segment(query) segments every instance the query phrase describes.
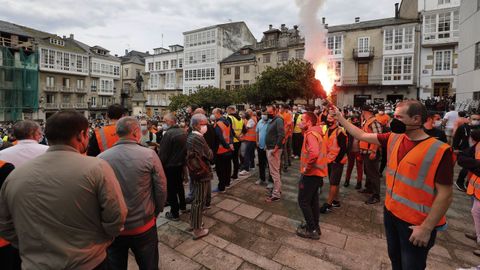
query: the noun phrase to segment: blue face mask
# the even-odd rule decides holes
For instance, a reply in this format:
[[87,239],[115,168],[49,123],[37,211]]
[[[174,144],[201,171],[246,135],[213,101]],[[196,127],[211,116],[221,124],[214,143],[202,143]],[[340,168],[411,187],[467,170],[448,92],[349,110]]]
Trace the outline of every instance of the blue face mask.
[[268,116],[267,115],[263,115],[261,116],[262,120],[267,121],[268,120]]
[[169,124],[168,126],[165,122],[162,126],[163,131],[164,130],[167,130],[169,128]]

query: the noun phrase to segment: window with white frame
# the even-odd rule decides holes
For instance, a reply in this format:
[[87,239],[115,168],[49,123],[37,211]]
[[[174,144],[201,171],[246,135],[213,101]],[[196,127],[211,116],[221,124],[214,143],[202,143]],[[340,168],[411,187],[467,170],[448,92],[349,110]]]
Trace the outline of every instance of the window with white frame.
[[383,81],[408,81],[412,80],[413,72],[413,56],[402,56],[384,57],[383,66],[384,64],[383,77]]
[[46,77],[46,86],[49,87],[54,87],[55,85],[55,78],[50,76]]
[[337,83],[341,82],[342,72],[342,61],[330,61],[328,67],[329,70],[334,70],[335,72],[335,83]]
[[448,38],[450,37],[451,23],[451,13],[449,12],[445,13],[440,13],[438,16],[438,37],[439,39],[444,38]]
[[327,46],[329,55],[341,55],[342,53],[342,36],[340,35],[336,35],[338,36],[329,36],[327,39]]
[[184,74],[185,81],[189,81],[206,80],[211,80],[215,79],[215,69],[213,68],[207,68],[205,69],[193,69],[185,70],[184,72],[185,76]]
[[295,51],[296,55],[295,58],[298,59],[303,59],[304,57],[305,50],[303,49],[299,49]]
[[358,53],[368,53],[369,51],[369,37],[359,37],[358,40]]
[[166,70],[168,69],[168,60],[164,61],[163,60],[162,66],[163,64],[163,69]]
[[438,0],[438,4],[441,5],[446,4],[450,4],[451,0]]
[[167,72],[165,75],[165,89],[173,89],[175,88],[176,78],[176,74],[173,70],[173,72]]
[[111,79],[101,79],[100,82],[100,92],[109,93],[113,93],[113,80]]
[[148,71],[152,71],[154,68],[154,63],[148,63]]
[[158,62],[155,62],[154,66],[155,64],[155,69],[156,71],[161,70],[161,63],[159,60]]
[[384,51],[401,50],[405,50],[412,49],[414,44],[414,26],[407,26],[409,27],[397,28],[385,29],[384,34]]
[[84,80],[82,79],[77,79],[77,89],[83,89],[84,87]]
[[437,16],[435,15],[426,15],[424,18],[424,40],[431,40],[436,38],[436,22]]
[[458,37],[459,21],[459,11],[457,10],[455,11],[449,11],[436,14],[425,15],[423,24],[424,32],[423,38],[425,41],[429,40],[440,39],[444,39],[454,37]]
[[178,66],[179,68],[183,68],[183,58],[180,58],[179,61],[179,65]]
[[435,51],[435,71],[450,71],[452,67],[452,50],[438,50],[440,51]]
[[158,73],[154,73],[150,75],[149,85],[151,90],[156,89],[158,89],[160,86],[160,75]]
[[176,59],[172,59],[170,64],[172,69],[178,68],[177,67],[177,60]]

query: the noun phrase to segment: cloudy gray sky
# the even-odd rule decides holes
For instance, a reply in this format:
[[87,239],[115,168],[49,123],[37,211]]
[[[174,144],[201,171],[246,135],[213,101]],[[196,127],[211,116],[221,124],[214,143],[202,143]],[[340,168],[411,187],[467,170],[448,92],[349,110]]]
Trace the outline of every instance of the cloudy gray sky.
[[[75,38],[90,45],[99,45],[108,49],[114,54],[123,55],[125,49],[144,51],[150,51],[154,48],[162,46],[162,33],[164,47],[173,44],[183,44],[182,32],[215,24],[224,23],[230,21],[245,21],[257,40],[261,39],[263,31],[267,29],[269,24],[279,27],[283,22],[289,27],[298,23],[298,10],[294,0],[139,0],[0,0],[0,20],[4,20],[60,35],[74,34]],[[318,12],[318,17],[326,17],[328,24],[333,25],[353,23],[355,17],[359,16],[363,20],[368,20],[394,16],[394,3],[401,0],[326,0],[322,10]]]

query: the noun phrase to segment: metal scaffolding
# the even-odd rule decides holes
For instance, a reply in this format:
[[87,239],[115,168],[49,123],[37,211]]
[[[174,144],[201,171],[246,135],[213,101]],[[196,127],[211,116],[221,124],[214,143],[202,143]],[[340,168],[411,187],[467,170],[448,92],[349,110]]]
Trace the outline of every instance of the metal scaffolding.
[[35,52],[26,52],[21,49],[14,49],[0,46],[0,121],[16,121],[22,119],[22,113],[32,113],[38,111],[38,78],[39,74],[38,67],[38,54]]

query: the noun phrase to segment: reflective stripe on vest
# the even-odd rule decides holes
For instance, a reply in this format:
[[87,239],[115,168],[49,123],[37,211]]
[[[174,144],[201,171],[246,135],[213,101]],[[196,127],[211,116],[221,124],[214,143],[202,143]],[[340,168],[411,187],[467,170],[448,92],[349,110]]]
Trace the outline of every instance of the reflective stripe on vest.
[[[219,121],[217,121],[216,126],[218,125],[222,131],[222,134],[226,143],[229,144],[230,144],[230,127],[227,127],[223,122]],[[221,154],[226,153],[231,151],[231,149],[229,148],[225,148],[220,142],[217,152],[217,154]]]
[[116,134],[116,127],[113,125],[108,125],[110,126],[105,126],[100,128],[96,128],[95,130],[95,134],[98,144],[100,152],[104,152],[106,150],[110,148],[117,142],[119,138]]
[[[366,121],[362,128],[363,131],[367,133],[373,133],[373,131],[370,127],[371,124],[376,121],[376,118],[374,117],[372,117]],[[364,141],[359,141],[359,145],[360,149],[364,150],[368,150],[370,149],[370,145],[368,142]]]
[[[478,176],[470,172],[469,172],[468,176],[469,176],[467,191],[468,196],[469,195],[474,195],[477,200],[480,200],[480,176]],[[480,143],[477,143],[476,147],[475,148],[475,158],[476,160],[480,160]]]
[[[325,141],[327,145],[327,158],[329,163],[334,162],[340,152],[341,149],[339,145],[337,140],[338,136],[341,132],[343,132],[346,138],[348,138],[347,137],[343,129],[339,127],[336,127],[334,131],[330,134],[330,137],[328,134],[328,127],[327,129],[324,136],[325,136]],[[346,164],[347,160],[347,155],[345,154],[340,163],[342,164]]]
[[252,116],[252,119],[255,123],[253,127],[248,129],[247,130],[246,134],[243,136],[243,140],[247,141],[256,142],[256,129],[257,121],[256,117]]
[[[301,162],[300,171],[302,174],[309,173],[306,175],[313,175],[322,177],[326,177],[328,175],[328,171],[326,153],[326,145],[323,141],[322,135],[315,131],[307,131],[305,134],[305,138],[303,143],[300,161]],[[307,173],[306,171],[308,156],[307,147],[306,149],[307,138],[310,134],[316,137],[318,142],[321,144],[321,147],[319,155],[316,161],[312,166],[313,169]]]
[[[435,175],[442,158],[449,146],[444,143],[433,138],[429,138],[419,143],[404,156],[400,162],[398,162],[398,150],[403,141],[405,135],[392,134],[389,139],[387,147],[388,155],[388,164],[386,176],[386,195],[385,204],[386,208],[399,218],[411,224],[419,225],[424,221],[428,214],[435,198],[436,192],[434,187],[435,183]],[[443,225],[447,220],[443,217],[437,225]]]

